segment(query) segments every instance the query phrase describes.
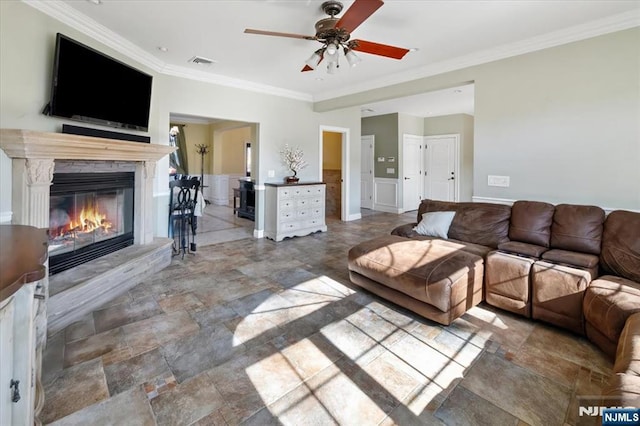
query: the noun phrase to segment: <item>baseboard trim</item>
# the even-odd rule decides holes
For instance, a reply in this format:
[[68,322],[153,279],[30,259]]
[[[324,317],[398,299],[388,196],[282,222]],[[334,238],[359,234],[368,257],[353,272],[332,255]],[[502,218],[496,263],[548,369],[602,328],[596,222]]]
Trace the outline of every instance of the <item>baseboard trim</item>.
[[373,210],[378,211],[397,214],[401,214],[403,213],[402,209],[396,208],[398,207],[389,206],[378,204],[374,204],[374,206]]
[[361,213],[356,213],[358,214],[352,214],[348,215],[346,221],[349,221],[360,220],[362,217]]
[[5,212],[0,212],[0,224],[10,224],[12,220],[12,215],[13,215],[12,211],[3,211]]
[[253,236],[254,234],[254,238],[264,238],[264,230],[260,230],[254,229]]
[[[473,202],[484,202],[498,204],[509,205],[513,205],[514,202],[519,200],[489,197],[473,196],[472,197]],[[618,210],[624,210],[633,212],[640,213],[640,210],[629,209],[621,208],[601,207],[607,215],[613,211]],[[543,200],[535,200],[540,201],[549,202]],[[554,203],[550,202],[552,204],[558,204]],[[574,202],[570,204],[575,204]]]

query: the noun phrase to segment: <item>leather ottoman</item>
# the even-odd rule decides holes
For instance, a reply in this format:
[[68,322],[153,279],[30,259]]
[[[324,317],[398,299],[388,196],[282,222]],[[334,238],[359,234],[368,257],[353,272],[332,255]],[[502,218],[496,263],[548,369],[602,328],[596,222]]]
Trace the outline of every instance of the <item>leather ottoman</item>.
[[438,243],[437,240],[415,240],[393,235],[389,235],[366,241],[350,249],[348,259],[350,278],[352,282],[382,297],[441,324],[447,325],[472,307],[482,301],[483,267],[483,260],[480,256]]

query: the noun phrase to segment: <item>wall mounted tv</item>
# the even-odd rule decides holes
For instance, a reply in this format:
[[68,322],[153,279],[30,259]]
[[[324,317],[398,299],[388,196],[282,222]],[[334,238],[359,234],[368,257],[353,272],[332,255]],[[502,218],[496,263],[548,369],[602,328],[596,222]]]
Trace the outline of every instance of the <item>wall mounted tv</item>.
[[144,131],[148,130],[152,82],[152,76],[142,72],[59,33],[57,35],[50,104],[43,111],[49,115],[108,126]]

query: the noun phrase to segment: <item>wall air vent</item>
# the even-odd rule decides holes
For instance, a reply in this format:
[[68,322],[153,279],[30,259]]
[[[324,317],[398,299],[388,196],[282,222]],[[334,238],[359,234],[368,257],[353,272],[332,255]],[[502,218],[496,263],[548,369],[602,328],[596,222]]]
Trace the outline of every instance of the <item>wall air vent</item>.
[[200,56],[194,56],[188,60],[188,62],[197,64],[202,65],[211,65],[215,63],[216,63],[216,61]]

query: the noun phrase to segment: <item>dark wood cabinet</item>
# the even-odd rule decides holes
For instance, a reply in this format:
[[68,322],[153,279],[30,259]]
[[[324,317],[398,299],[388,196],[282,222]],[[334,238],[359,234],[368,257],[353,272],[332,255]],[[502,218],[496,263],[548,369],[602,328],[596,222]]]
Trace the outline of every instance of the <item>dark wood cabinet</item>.
[[252,220],[255,220],[255,197],[254,182],[249,180],[243,179],[239,179],[239,206],[237,212],[238,217],[245,218]]

